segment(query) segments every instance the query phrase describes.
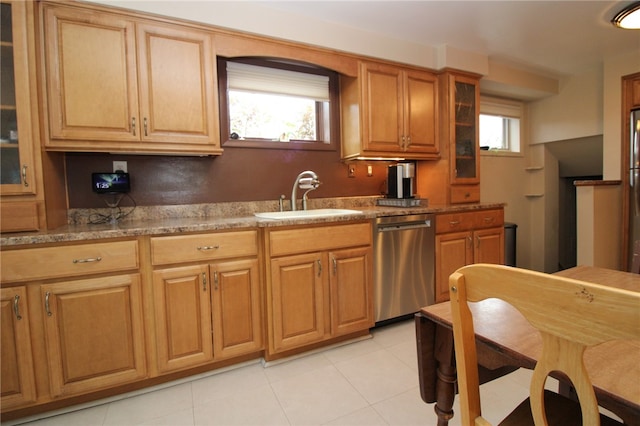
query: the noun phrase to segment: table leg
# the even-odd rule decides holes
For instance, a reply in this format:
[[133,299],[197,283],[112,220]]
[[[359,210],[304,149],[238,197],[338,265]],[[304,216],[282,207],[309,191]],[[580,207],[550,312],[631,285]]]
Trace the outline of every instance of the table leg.
[[456,376],[454,348],[452,331],[432,321],[418,312],[415,318],[420,391],[423,401],[427,403],[435,403],[434,410],[438,418],[437,426],[447,426],[454,413],[452,409],[455,396]]
[[453,337],[451,330],[437,325],[435,336],[435,357],[437,362],[436,401],[434,409],[438,417],[438,426],[447,426],[454,413],[452,409],[456,392],[456,385],[457,381]]
[[455,367],[441,364],[438,366],[437,375],[438,377],[436,387],[437,400],[434,409],[435,412],[438,417],[438,421],[437,426],[447,426],[450,419],[453,417],[454,413],[452,408],[453,406],[455,395],[456,373]]

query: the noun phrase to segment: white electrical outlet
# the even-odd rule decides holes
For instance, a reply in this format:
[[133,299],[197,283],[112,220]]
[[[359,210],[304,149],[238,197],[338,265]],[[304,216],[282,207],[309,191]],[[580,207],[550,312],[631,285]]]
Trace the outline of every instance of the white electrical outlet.
[[125,161],[113,161],[113,172],[119,171],[126,172],[124,173],[128,172],[127,166],[127,162]]

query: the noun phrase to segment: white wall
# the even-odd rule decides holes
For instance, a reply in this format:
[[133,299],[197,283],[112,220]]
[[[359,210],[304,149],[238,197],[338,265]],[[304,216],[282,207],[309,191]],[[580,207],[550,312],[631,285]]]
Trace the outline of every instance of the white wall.
[[584,74],[569,77],[561,81],[558,95],[545,98],[539,101],[531,102],[529,110],[529,117],[531,124],[530,144],[551,142],[585,137],[602,134],[603,98],[603,70],[599,67],[584,71]]

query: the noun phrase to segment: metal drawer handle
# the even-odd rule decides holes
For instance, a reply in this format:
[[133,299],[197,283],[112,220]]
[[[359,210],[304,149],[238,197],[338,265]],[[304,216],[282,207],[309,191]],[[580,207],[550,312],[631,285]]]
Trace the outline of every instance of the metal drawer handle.
[[458,221],[450,221],[449,223],[451,227],[459,225],[461,223]]
[[214,290],[218,290],[219,279],[218,275],[218,271],[215,271],[214,274],[214,283],[215,285]]
[[45,310],[48,317],[52,316],[52,312],[50,310],[50,304],[49,300],[50,296],[50,292],[46,292],[45,295]]
[[337,261],[335,257],[332,257],[333,267],[333,271],[334,277],[337,273]]
[[133,136],[136,136],[136,119],[137,118],[133,117],[131,119],[131,124]]
[[318,259],[317,261],[318,267],[318,277],[320,277],[322,273],[322,265],[321,260]]
[[77,259],[73,259],[73,263],[75,264],[84,263],[89,263],[98,262],[102,260],[102,258],[101,257],[97,257],[95,258]]
[[144,135],[147,136],[148,136],[148,122],[146,117],[145,116],[143,120],[144,130]]
[[204,291],[206,291],[206,287],[207,283],[206,274],[204,271],[202,274],[203,290]]
[[201,251],[205,251],[218,249],[221,247],[218,245],[214,245],[216,246],[201,246],[197,247],[197,250]]
[[495,221],[495,217],[484,217],[484,222],[487,223],[493,223]]
[[17,320],[21,320],[22,318],[21,314],[20,316],[19,305],[20,296],[15,294],[14,298],[14,302],[13,306],[15,315]]

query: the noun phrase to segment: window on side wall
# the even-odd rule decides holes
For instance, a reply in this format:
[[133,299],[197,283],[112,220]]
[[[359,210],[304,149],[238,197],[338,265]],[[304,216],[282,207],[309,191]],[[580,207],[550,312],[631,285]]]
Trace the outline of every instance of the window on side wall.
[[338,89],[338,73],[316,67],[280,61],[260,59],[234,59],[218,58],[218,66],[222,144],[226,147],[233,146],[257,148],[269,148],[313,150],[336,150],[338,146],[338,124],[339,120]]
[[485,97],[481,97],[480,106],[480,117],[479,128],[480,145],[481,149],[493,153],[521,153],[521,136],[523,112],[523,106],[522,102],[497,98]]

